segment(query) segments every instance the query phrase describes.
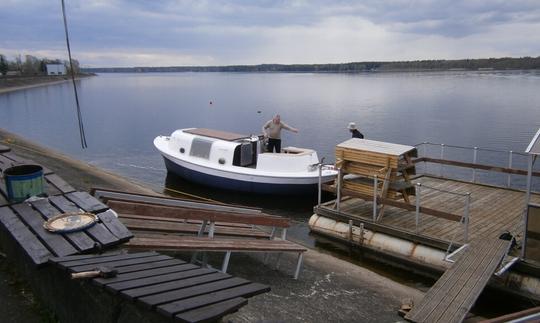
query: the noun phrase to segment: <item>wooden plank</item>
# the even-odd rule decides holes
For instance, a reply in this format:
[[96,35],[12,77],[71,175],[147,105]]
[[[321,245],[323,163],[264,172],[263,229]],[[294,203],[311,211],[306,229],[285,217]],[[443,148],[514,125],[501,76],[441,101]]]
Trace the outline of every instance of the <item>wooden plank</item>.
[[150,307],[156,305],[151,300],[146,298],[142,299],[143,297],[189,287],[201,284],[230,278],[231,276],[227,274],[218,272],[208,274],[185,279],[162,283],[144,287],[125,290],[121,292],[122,296],[132,300],[134,299],[141,298],[139,303]]
[[77,251],[62,235],[48,232],[43,226],[44,221],[42,216],[29,205],[25,203],[12,205],[12,209],[16,211],[27,226],[31,228],[32,230],[45,246],[53,252],[57,256],[61,257],[77,253]]
[[98,214],[98,218],[103,224],[116,238],[122,242],[127,241],[133,237],[133,235],[119,219],[115,216],[111,210],[106,211]]
[[73,192],[75,191],[75,188],[74,188],[60,177],[58,175],[54,174],[50,174],[45,176],[45,178],[49,184],[53,186],[57,189],[63,194]]
[[12,150],[11,149],[11,148],[7,146],[0,144],[0,153],[6,153]]
[[139,279],[122,282],[114,283],[106,285],[106,289],[110,291],[115,293],[123,290],[143,287],[183,279],[196,276],[204,275],[212,273],[217,272],[217,270],[209,268],[201,268],[196,266],[195,265],[196,269],[194,269],[178,272],[156,276],[143,278]]
[[49,258],[49,262],[55,263],[65,262],[69,261],[86,259],[100,257],[107,257],[119,255],[125,253],[125,251],[121,250],[118,250],[114,251],[109,251],[105,253],[101,254],[81,254],[68,256],[60,257],[53,257]]
[[14,161],[14,164],[20,165],[21,164],[27,164],[38,165],[42,167],[44,175],[50,174],[54,172],[50,169],[30,159],[28,159],[21,157],[17,155],[12,152],[7,152],[9,153],[5,153],[2,155]]
[[270,289],[268,286],[257,283],[252,283],[250,284],[211,293],[182,300],[158,306],[157,308],[158,312],[171,317],[179,313],[227,300],[239,297],[248,297],[269,291]]
[[[154,231],[166,233],[198,233],[200,229],[200,225],[165,221],[155,221],[148,217],[140,216],[134,216],[119,214],[121,222],[130,229],[148,231]],[[214,233],[215,235],[236,236],[240,236],[258,238],[269,238],[269,234],[260,230],[240,228],[236,228],[215,226]],[[208,233],[209,228],[207,227],[204,233]]]
[[[64,237],[70,241],[79,251],[84,252],[92,250],[97,246],[93,239],[88,236],[85,232],[79,232],[75,232],[64,234]],[[56,208],[50,203],[48,199],[44,199],[31,202],[31,205],[47,219],[51,218],[62,213],[61,211]]]
[[366,151],[381,154],[400,156],[411,151],[416,150],[417,149],[413,146],[404,145],[372,140],[364,139],[353,138],[345,141],[337,145],[336,148],[349,149]]
[[167,260],[171,257],[164,255],[159,255],[154,256],[141,258],[121,260],[109,262],[104,262],[96,265],[96,264],[85,265],[81,266],[71,267],[70,270],[77,272],[92,270],[97,267],[104,266],[115,267],[115,269],[119,269],[120,267],[138,264],[149,263],[158,261],[163,260]]
[[145,236],[135,236],[126,246],[130,248],[138,248],[160,250],[184,250],[229,251],[248,251],[252,252],[273,251],[303,252],[308,250],[304,247],[286,240],[265,240],[243,239],[232,239],[182,236],[163,236],[159,237]]
[[479,241],[474,241],[453,266],[448,270],[444,274],[426,294],[422,302],[416,306],[407,314],[405,318],[416,322],[461,322],[476,300],[494,272],[499,264],[507,253],[510,246],[510,241],[502,240],[495,238],[489,238]]
[[176,315],[176,319],[182,322],[209,322],[214,321],[222,317],[227,314],[232,313],[236,311],[243,306],[247,304],[247,299],[240,297],[221,302],[210,305],[196,309]]
[[200,267],[188,263],[184,263],[173,266],[151,269],[144,270],[127,273],[123,273],[119,274],[115,277],[111,278],[98,278],[93,280],[94,283],[98,285],[105,285],[131,280],[149,277],[160,275],[167,274],[189,270],[195,269]]
[[192,208],[218,211],[242,213],[255,214],[261,213],[261,209],[252,207],[238,206],[216,202],[205,202],[183,199],[161,196],[141,194],[125,192],[114,190],[99,188],[93,188],[90,193],[101,200],[105,201],[114,200],[128,202],[137,202],[168,206],[176,206]]
[[[442,218],[453,221],[459,222],[461,219],[461,215],[452,214],[447,212],[437,210],[424,207],[420,207],[420,213],[426,214]],[[383,204],[405,209],[409,211],[416,211],[416,206],[414,205],[386,198],[379,198],[378,201]],[[369,201],[373,197],[366,194],[359,193],[346,189],[342,189],[342,194],[360,198]],[[330,192],[335,192],[335,190],[332,186],[323,184],[323,189]]]
[[[120,243],[119,239],[115,236],[101,223],[97,223],[83,231],[87,234],[100,244],[100,245],[105,247]],[[80,208],[63,196],[53,196],[48,199],[57,207],[64,212],[76,212],[80,211]]]
[[98,213],[106,211],[108,208],[108,206],[102,203],[94,197],[86,192],[78,191],[74,192],[64,195],[74,203],[80,208],[87,212],[94,213]]
[[140,298],[139,301],[148,307],[158,306],[159,305],[181,300],[215,292],[240,286],[249,284],[250,281],[241,278],[233,277],[232,278],[224,279],[212,282],[203,283],[193,286],[153,295]]
[[[434,158],[422,157],[414,160],[413,163],[424,162],[435,163],[445,165],[467,168],[484,170],[488,171],[499,172],[508,174],[525,175],[525,177],[528,173],[527,170],[511,168],[480,164],[463,162],[450,160],[440,159]],[[531,176],[540,177],[540,172],[533,171]]]
[[147,263],[137,264],[117,268],[119,274],[124,273],[134,272],[137,271],[150,269],[155,268],[160,268],[164,267],[173,266],[184,263],[184,262],[178,259],[168,257],[170,258],[159,261],[156,261]]
[[[176,223],[191,224],[201,225],[203,221],[197,220],[182,219],[162,217],[158,216],[152,216],[152,217],[130,214],[119,214],[119,217],[146,220],[152,220],[168,222]],[[249,229],[255,231],[263,231],[258,229],[253,225],[237,223],[219,222],[215,222],[216,227],[228,227]]]
[[158,215],[161,217],[169,217],[181,219],[189,219],[227,222],[260,225],[283,227],[290,227],[290,220],[286,218],[262,214],[258,215],[227,212],[220,212],[198,209],[152,205],[140,203],[113,201],[109,201],[109,206],[120,213],[134,214],[147,216]]
[[470,280],[470,283],[460,290],[460,293],[452,304],[454,306],[448,306],[443,313],[441,313],[438,320],[445,320],[450,317],[452,321],[457,323],[462,322],[478,298],[491,277],[507,253],[510,247],[510,241],[499,240],[497,246],[491,245],[490,253],[489,262],[484,262],[478,266]]
[[2,172],[6,169],[15,165],[17,163],[12,160],[2,155],[0,155],[0,171]]
[[23,224],[9,207],[2,207],[0,210],[0,221],[4,227],[11,235],[30,258],[37,265],[45,263],[49,257],[53,256],[48,250],[27,227]]
[[3,192],[0,188],[0,207],[3,206],[10,204],[11,203],[7,200],[7,196],[4,196]]
[[233,141],[246,138],[249,138],[249,136],[235,133],[217,130],[212,129],[200,128],[194,128],[196,129],[183,130],[183,132],[196,135],[204,136],[212,138],[220,139],[228,141]]
[[67,261],[61,261],[57,263],[63,268],[69,268],[84,265],[93,264],[97,264],[114,261],[121,260],[132,259],[146,257],[151,257],[159,254],[155,252],[141,252],[143,253],[122,254],[110,256],[100,256],[82,259],[73,260]]

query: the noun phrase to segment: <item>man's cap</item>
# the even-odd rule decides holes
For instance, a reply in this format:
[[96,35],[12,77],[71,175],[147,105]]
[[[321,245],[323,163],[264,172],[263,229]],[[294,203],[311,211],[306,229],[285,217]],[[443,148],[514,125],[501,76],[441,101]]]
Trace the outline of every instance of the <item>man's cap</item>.
[[354,122],[350,122],[348,125],[348,129],[351,130],[357,129],[356,128],[356,124]]

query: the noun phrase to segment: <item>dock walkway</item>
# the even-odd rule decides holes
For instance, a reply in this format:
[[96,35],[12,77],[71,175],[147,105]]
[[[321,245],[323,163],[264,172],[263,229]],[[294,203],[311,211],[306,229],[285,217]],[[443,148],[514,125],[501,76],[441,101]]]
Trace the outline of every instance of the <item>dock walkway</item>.
[[[465,205],[464,198],[441,193],[428,188],[440,189],[458,193],[471,193],[471,199],[469,213],[469,242],[482,237],[497,237],[504,231],[520,232],[519,228],[522,224],[522,216],[525,193],[515,190],[423,175],[413,180],[422,184],[421,206],[433,209],[446,211],[458,215],[463,215]],[[424,214],[420,214],[418,231],[416,231],[415,212],[391,206],[386,206],[384,216],[377,221],[378,225],[399,231],[407,231],[426,238],[441,241],[453,241],[459,244],[463,244],[463,224],[442,218]],[[352,197],[342,200],[339,213],[335,210],[333,201],[322,205],[316,213],[323,216],[341,215],[342,217],[368,223],[372,221],[373,203],[359,198]],[[531,202],[540,203],[540,195],[534,193],[531,197]],[[415,205],[413,200],[410,205]]]
[[414,322],[462,322],[495,271],[511,247],[511,241],[494,238],[476,239],[464,252],[464,253],[452,267],[444,273],[425,295],[423,301],[412,309],[404,318]]

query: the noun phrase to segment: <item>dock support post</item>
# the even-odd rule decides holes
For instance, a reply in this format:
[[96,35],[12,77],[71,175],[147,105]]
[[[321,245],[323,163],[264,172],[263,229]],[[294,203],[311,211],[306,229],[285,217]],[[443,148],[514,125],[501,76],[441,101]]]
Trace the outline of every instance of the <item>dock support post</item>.
[[[475,164],[477,163],[478,147],[474,147],[473,156],[473,164]],[[473,183],[476,183],[476,170],[474,167],[472,170],[472,179]]]
[[[513,151],[509,151],[509,157],[508,168],[512,168],[513,164]],[[507,187],[510,188],[511,186],[511,176],[510,172],[507,176]]]
[[528,210],[530,199],[532,183],[532,173],[534,161],[536,156],[529,155],[528,166],[528,172],[526,186],[526,192],[524,209],[523,216],[523,233],[522,238],[521,259],[525,258],[526,253],[527,239],[528,214]]
[[297,264],[294,276],[295,281],[297,278],[298,280],[298,278],[302,264],[303,258],[303,254],[304,253],[300,252],[298,258]]
[[[423,142],[423,153],[422,157],[427,157],[427,148],[428,142]],[[427,176],[428,171],[427,164],[428,163],[424,161],[423,163],[424,167],[424,174],[426,174]]]
[[[440,157],[441,160],[444,159],[444,149],[445,145],[443,144],[441,144]],[[439,177],[442,177],[442,172],[443,168],[441,167],[443,167],[442,162],[439,166]]]
[[208,236],[209,238],[213,238],[214,237],[215,227],[215,223],[216,222],[212,221],[210,223],[209,233],[208,231]]
[[464,225],[464,243],[468,243],[468,236],[469,216],[469,212],[471,197],[471,193],[469,192],[467,192],[466,201],[464,212],[464,219],[463,217]]
[[349,223],[349,228],[348,237],[349,243],[352,243],[353,239],[353,220],[349,220],[348,225]]
[[322,161],[319,165],[319,169],[318,186],[318,202],[317,206],[320,207],[321,205],[321,198],[322,192],[321,194],[322,188]]
[[338,170],[337,187],[337,194],[336,205],[336,209],[339,213],[340,210],[341,194],[342,179],[343,173],[341,166]]
[[227,251],[224,258],[221,270],[221,272],[226,273],[228,268],[229,261],[230,259],[231,251]]
[[415,189],[416,203],[415,222],[415,230],[418,235],[419,228],[418,230],[420,218],[420,201],[421,187],[421,183],[416,183]]
[[377,218],[377,200],[378,182],[378,178],[376,174],[374,177],[374,179],[373,204],[373,222],[376,222]]

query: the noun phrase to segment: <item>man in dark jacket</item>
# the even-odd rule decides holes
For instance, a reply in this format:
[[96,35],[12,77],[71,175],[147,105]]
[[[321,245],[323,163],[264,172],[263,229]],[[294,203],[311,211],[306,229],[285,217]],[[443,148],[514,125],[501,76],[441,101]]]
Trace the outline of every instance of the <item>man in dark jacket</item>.
[[356,127],[355,123],[354,122],[350,122],[348,126],[348,128],[352,135],[352,138],[355,138],[364,139],[364,135],[360,132],[359,131]]

